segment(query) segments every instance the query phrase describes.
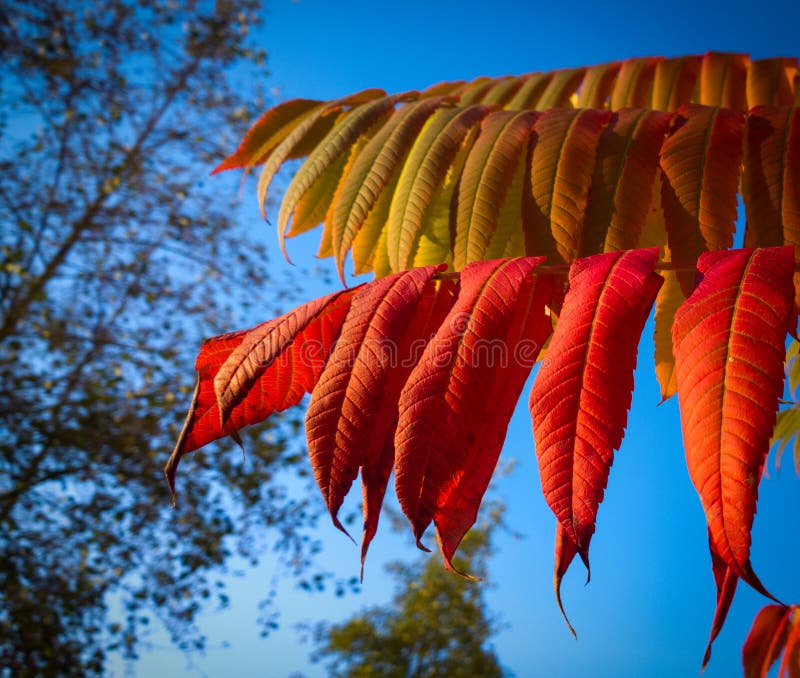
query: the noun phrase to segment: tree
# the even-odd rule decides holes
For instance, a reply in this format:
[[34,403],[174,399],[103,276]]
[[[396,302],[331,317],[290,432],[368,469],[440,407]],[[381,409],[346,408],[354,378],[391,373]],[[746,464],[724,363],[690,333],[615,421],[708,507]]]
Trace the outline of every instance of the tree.
[[[177,366],[191,361],[192,345],[236,321],[267,298],[275,313],[295,291],[266,277],[264,248],[244,237],[233,202],[204,187],[209,165],[263,103],[241,84],[264,78],[264,51],[252,47],[247,30],[259,22],[261,4],[253,0],[82,3],[45,0],[2,4],[0,30],[4,69],[0,90],[0,500],[0,664],[15,675],[87,675],[101,673],[109,651],[135,658],[149,623],[160,619],[179,648],[203,647],[193,621],[200,608],[227,605],[222,570],[234,554],[257,561],[269,544],[299,577],[316,547],[306,531],[319,511],[314,500],[289,497],[283,480],[295,474],[302,453],[292,442],[298,424],[290,419],[252,431],[249,461],[231,455],[218,465],[199,455],[180,507],[173,512],[156,461],[179,433],[174,404],[187,399],[192,388]],[[275,621],[266,609],[265,630]]]
[[[474,519],[499,453],[508,419],[533,362],[547,346],[530,401],[544,496],[557,518],[555,584],[559,606],[561,577],[577,554],[589,567],[589,546],[613,459],[626,425],[638,339],[653,304],[657,371],[664,399],[678,392],[689,472],[706,514],[718,602],[707,653],[724,620],[740,579],[770,598],[750,563],[750,529],[782,389],[786,333],[796,331],[800,133],[796,59],[750,60],[746,55],[710,53],[673,59],[643,58],[557,72],[449,83],[393,96],[375,89],[327,102],[293,100],[265,113],[219,170],[263,164],[258,191],[262,201],[277,170],[287,159],[308,156],[285,192],[277,220],[279,241],[325,222],[319,255],[334,256],[342,279],[345,257],[351,251],[356,273],[374,271],[378,280],[312,301],[281,317],[204,345],[198,358],[199,388],[168,470],[172,480],[181,455],[299,401],[303,390],[312,394],[305,427],[316,479],[335,524],[342,499],[361,468],[365,497],[365,550],[393,467],[397,494],[418,542],[433,521],[446,567]],[[739,177],[747,219],[744,250],[733,248]],[[309,343],[316,348],[314,363],[303,358]]]
[[[451,576],[440,567],[434,558],[427,557],[410,564],[399,562],[390,563],[386,568],[397,580],[396,592],[390,606],[369,608],[341,624],[329,626],[322,624],[316,628],[314,661],[326,661],[327,675],[341,677],[445,677],[498,676],[507,675],[488,642],[497,629],[497,623],[489,615],[483,596],[486,587]],[[491,536],[499,516],[496,508],[487,524],[473,530],[466,536],[459,551],[458,566],[480,577],[487,576],[486,564],[491,551]]]

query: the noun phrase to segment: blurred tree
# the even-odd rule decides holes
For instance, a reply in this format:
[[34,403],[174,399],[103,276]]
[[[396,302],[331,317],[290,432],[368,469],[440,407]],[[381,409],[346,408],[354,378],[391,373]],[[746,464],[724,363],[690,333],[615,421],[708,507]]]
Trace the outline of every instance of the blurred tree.
[[[443,569],[438,554],[408,564],[400,562],[390,563],[387,568],[397,580],[396,593],[390,606],[369,608],[340,625],[319,625],[315,631],[316,650],[311,658],[315,661],[327,661],[327,675],[337,677],[364,678],[488,678],[511,675],[501,665],[489,642],[498,629],[497,621],[491,617],[484,599],[485,584],[466,580]],[[486,577],[492,534],[500,522],[503,509],[496,505],[481,512],[489,517],[484,524],[469,532],[461,544],[454,563],[462,571],[478,577]]]
[[[235,183],[204,188],[209,171],[235,143],[262,105],[249,83],[264,76],[264,52],[250,47],[247,29],[260,21],[258,0],[193,1],[41,0],[2,3],[0,16],[0,346],[0,675],[84,675],[101,673],[109,650],[134,658],[151,620],[158,616],[180,648],[202,647],[203,639],[192,621],[201,606],[227,604],[221,571],[234,553],[256,561],[270,544],[307,587],[320,586],[326,577],[308,572],[315,546],[307,531],[318,515],[316,492],[301,501],[291,500],[285,485],[304,470],[302,450],[291,444],[299,423],[288,420],[252,431],[247,464],[236,454],[221,454],[210,463],[205,453],[196,454],[181,481],[181,505],[173,512],[161,470],[180,428],[178,399],[188,403],[193,386],[185,380],[201,338],[238,324],[250,305],[260,318],[278,313],[291,289],[267,280],[265,252],[236,224]],[[267,607],[264,630],[274,622]],[[219,199],[227,185],[232,200]]]

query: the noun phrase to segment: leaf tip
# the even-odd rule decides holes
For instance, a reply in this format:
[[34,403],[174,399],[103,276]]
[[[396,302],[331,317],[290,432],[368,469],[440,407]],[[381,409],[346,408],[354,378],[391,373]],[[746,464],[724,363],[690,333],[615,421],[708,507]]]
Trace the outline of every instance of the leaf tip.
[[588,547],[578,549],[578,553],[587,571],[587,577],[585,585],[589,585],[591,578],[591,568],[588,555]]
[[[358,545],[354,539],[343,525],[334,511],[331,511],[330,513],[334,526],[348,537],[353,544]],[[363,568],[363,559],[362,561],[362,570]]]
[[415,542],[418,549],[424,552],[429,553],[431,552],[431,549],[424,545],[421,540],[421,537],[417,537]]
[[564,572],[560,571],[557,567],[554,576],[554,588],[557,605],[568,628],[573,637],[577,640],[577,635],[575,630],[568,618],[563,605],[561,595],[561,584]]

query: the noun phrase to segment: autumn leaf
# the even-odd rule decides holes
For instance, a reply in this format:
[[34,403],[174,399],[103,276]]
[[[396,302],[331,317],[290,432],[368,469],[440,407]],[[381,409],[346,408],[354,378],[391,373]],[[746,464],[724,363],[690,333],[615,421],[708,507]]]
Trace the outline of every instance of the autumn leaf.
[[431,520],[436,524],[437,537],[446,567],[454,570],[451,560],[459,542],[475,520],[480,502],[496,465],[509,420],[528,373],[552,328],[544,307],[551,296],[549,277],[537,277],[535,269],[541,258],[520,258],[468,264],[462,272],[459,292],[456,302],[408,379],[399,399],[399,418],[395,440],[395,486],[400,505],[410,521],[418,544]]
[[310,392],[319,377],[332,344],[338,335],[353,296],[359,287],[328,295],[308,303],[289,313],[246,330],[223,335],[207,340],[202,347],[196,362],[198,380],[190,408],[178,440],[164,471],[173,492],[177,467],[183,455],[219,438],[235,434],[245,426],[261,422],[274,412],[281,411],[300,402],[304,394]]
[[[744,129],[744,117],[741,112],[720,108],[691,105],[681,107],[675,122],[675,129],[661,147],[661,166],[663,171],[662,196],[671,260],[690,269],[702,252],[732,247],[737,215],[737,195]],[[685,293],[689,294],[694,284],[694,275],[691,271],[679,277]]]
[[453,280],[435,281],[432,277],[444,267],[430,266],[386,277],[364,287],[354,296],[340,335],[325,367],[313,391],[306,417],[306,431],[309,453],[314,474],[335,525],[346,533],[336,515],[360,468],[364,490],[365,533],[362,554],[366,554],[368,544],[375,532],[380,509],[394,459],[392,443],[397,419],[397,402],[404,382],[431,336],[438,328],[453,301]]
[[712,545],[711,534],[709,529],[709,540],[712,562],[712,571],[715,582],[716,592],[716,606],[709,637],[701,665],[701,671],[705,669],[710,660],[713,642],[721,631],[733,600],[739,579],[735,573],[716,552]]
[[778,678],[798,678],[800,674],[800,606],[767,605],[763,608],[756,617],[743,647],[742,656],[745,678],[766,678],[770,669],[783,653],[783,657],[778,670]]
[[678,310],[673,328],[678,392],[687,463],[691,479],[700,496],[708,523],[712,555],[718,556],[734,574],[765,595],[770,595],[755,575],[750,562],[750,531],[755,513],[758,485],[762,474],[779,399],[783,389],[784,339],[795,321],[793,284],[794,255],[790,247],[703,253],[697,265],[702,278],[691,296]]
[[555,589],[560,609],[560,580],[574,555],[578,552],[588,567],[588,551],[599,505],[602,500],[614,454],[621,444],[633,390],[633,375],[639,338],[662,279],[653,272],[659,250],[652,249],[614,252],[577,260],[570,269],[569,286],[558,323],[532,390],[530,404],[537,457],[544,496],[561,525],[557,534]]
[[551,263],[570,263],[577,256],[600,135],[611,115],[608,111],[589,109],[584,110],[552,109],[543,113],[536,121],[533,131],[536,136],[531,162],[531,193],[533,201],[532,220],[526,227],[526,252],[532,255],[545,255]]
[[[795,246],[795,262],[800,261],[800,169],[800,108],[759,106],[753,109],[748,117],[742,185],[742,196],[746,211],[747,222],[744,241],[745,247],[767,247],[785,244]],[[795,273],[796,300],[800,302],[800,274]]]

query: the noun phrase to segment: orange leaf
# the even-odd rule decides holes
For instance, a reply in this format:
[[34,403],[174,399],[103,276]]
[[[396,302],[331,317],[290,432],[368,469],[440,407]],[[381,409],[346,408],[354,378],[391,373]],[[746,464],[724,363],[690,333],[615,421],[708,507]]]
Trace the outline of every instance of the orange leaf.
[[[789,607],[778,605],[768,605],[761,609],[755,619],[742,649],[742,656],[745,678],[766,678],[770,668],[777,660],[786,646],[786,658],[791,656],[793,643],[787,644],[791,627],[794,626],[795,632],[800,625],[797,620],[797,606]],[[782,662],[780,673],[781,678],[785,675]],[[799,668],[795,667],[794,671],[790,671],[790,676],[795,675]],[[790,618],[795,617],[794,623],[790,625]]]
[[656,66],[664,57],[643,57],[624,60],[622,64],[614,87],[611,94],[610,105],[611,110],[617,110],[624,107],[643,108],[649,108],[650,104],[653,81]]
[[681,417],[688,469],[703,506],[709,527],[711,550],[739,577],[763,594],[770,595],[757,578],[750,563],[750,532],[756,508],[757,492],[782,391],[785,334],[795,319],[792,279],[795,258],[790,247],[764,249],[723,251],[702,254],[697,266],[702,280],[678,312],[672,329]]
[[[456,216],[456,236],[454,250],[454,268],[460,271],[468,262],[483,260],[498,226],[498,220],[521,158],[525,158],[531,129],[539,114],[532,111],[515,112],[511,111],[496,111],[485,117],[481,123],[480,132],[467,157],[458,187],[458,202]],[[521,203],[514,211],[518,218],[521,208]]]
[[676,111],[680,106],[692,102],[692,96],[700,71],[702,57],[694,55],[681,57],[663,59],[656,64],[650,108],[665,111]]
[[[747,220],[744,243],[746,247],[775,246],[785,244],[795,246],[795,260],[800,262],[800,109],[786,107],[780,108],[760,106],[753,109],[748,118],[742,182],[742,197],[745,205]],[[800,301],[800,278],[796,275],[796,297]]]
[[[661,166],[663,171],[662,200],[672,261],[683,266],[693,266],[701,252],[732,247],[737,213],[737,195],[744,123],[742,112],[719,108],[690,105],[680,108],[675,130],[663,144],[661,152]],[[687,294],[691,291],[692,279],[688,277],[681,281]]]
[[703,56],[700,78],[700,97],[698,103],[711,106],[719,106],[741,110],[747,110],[746,81],[749,58],[744,54],[710,52]]
[[610,62],[586,68],[586,73],[578,93],[577,108],[607,108],[608,100],[621,67],[621,62]]
[[544,309],[551,296],[551,278],[535,276],[535,267],[542,258],[520,258],[471,263],[461,273],[461,286],[455,304],[408,379],[399,399],[399,418],[395,440],[395,484],[400,505],[411,523],[418,545],[427,526],[434,521],[445,566],[454,570],[451,560],[458,545],[475,520],[481,500],[496,465],[513,409],[539,350],[551,332],[551,322]]
[[403,168],[390,209],[388,222],[386,226],[389,262],[394,270],[401,270],[409,266],[412,261],[431,205],[438,189],[444,182],[463,144],[473,129],[492,109],[485,106],[473,106],[465,108],[442,109],[431,117],[416,141]]
[[344,259],[356,235],[377,203],[382,193],[388,186],[393,175],[398,174],[413,143],[425,123],[444,101],[443,97],[433,97],[406,106],[395,112],[392,117],[374,137],[360,151],[352,167],[343,180],[341,189],[333,203],[330,222],[333,248],[340,279],[344,281]]
[[[365,475],[372,476],[387,445],[391,446],[397,415],[397,401],[403,384],[430,337],[448,310],[446,293],[439,295],[432,276],[444,266],[430,266],[383,278],[363,287],[353,298],[350,309],[339,336],[312,394],[306,417],[306,432],[310,459],[316,480],[335,525],[346,532],[337,518],[338,511],[360,468],[370,469]],[[379,498],[369,508],[379,510],[388,477],[387,473],[378,490]],[[372,493],[374,488],[364,479],[365,494]],[[433,305],[439,296],[445,303]],[[389,456],[389,471],[393,457]],[[407,348],[401,356],[399,349]]]
[[603,127],[610,120],[610,112],[591,109],[582,110],[553,109],[543,112],[534,125],[535,144],[531,162],[531,185],[534,207],[526,234],[526,250],[529,255],[546,255],[551,263],[570,262],[576,257],[594,166],[598,141]]
[[608,251],[631,249],[639,247],[639,237],[651,203],[652,188],[659,165],[659,152],[672,119],[669,113],[626,108],[615,112],[599,138],[596,163],[580,242],[582,256]]
[[268,110],[258,119],[248,131],[236,151],[213,170],[212,174],[235,168],[251,167],[260,163],[291,131],[294,127],[316,107],[321,107],[322,102],[313,100],[299,99],[293,99]]
[[749,107],[764,105],[769,106],[792,106],[795,102],[794,90],[796,77],[798,70],[798,61],[796,57],[776,57],[752,61],[748,70],[746,86]]

